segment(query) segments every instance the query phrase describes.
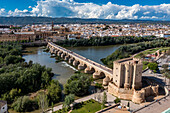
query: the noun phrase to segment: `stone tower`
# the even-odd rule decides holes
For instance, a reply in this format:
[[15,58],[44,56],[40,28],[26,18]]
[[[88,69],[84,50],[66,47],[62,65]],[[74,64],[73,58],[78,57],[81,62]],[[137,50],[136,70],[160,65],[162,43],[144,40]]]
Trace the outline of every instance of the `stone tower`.
[[113,71],[113,83],[119,88],[125,88],[140,89],[142,86],[142,66],[143,66],[141,62],[136,60],[133,60],[133,58],[128,58],[124,59],[118,60],[114,62]]

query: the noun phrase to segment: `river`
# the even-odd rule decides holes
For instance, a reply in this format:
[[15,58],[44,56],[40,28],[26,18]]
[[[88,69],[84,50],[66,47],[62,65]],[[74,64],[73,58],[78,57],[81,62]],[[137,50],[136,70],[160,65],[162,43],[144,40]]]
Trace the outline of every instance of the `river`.
[[[26,61],[27,62],[29,62],[31,59],[34,63],[38,63],[45,66],[48,67],[52,68],[52,70],[55,75],[53,78],[54,79],[58,79],[61,84],[65,84],[69,77],[74,74],[74,72],[78,69],[76,69],[65,62],[64,61],[57,63],[55,63],[55,58],[50,58],[50,53],[43,52],[43,51],[42,47],[29,47],[25,49],[28,51],[32,51],[32,53],[30,54],[24,54],[23,57]],[[109,55],[115,51],[115,50],[119,48],[120,45],[114,45],[116,46],[111,45],[113,46],[101,46],[83,47],[67,47],[67,49],[68,49],[83,56],[96,62],[102,64],[102,61],[101,63],[100,59],[105,57]]]

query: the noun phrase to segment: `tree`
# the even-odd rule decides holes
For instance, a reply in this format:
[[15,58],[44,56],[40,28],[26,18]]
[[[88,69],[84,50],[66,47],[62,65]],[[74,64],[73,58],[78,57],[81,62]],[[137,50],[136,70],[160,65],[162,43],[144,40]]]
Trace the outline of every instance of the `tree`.
[[102,103],[102,104],[104,107],[107,102],[107,95],[105,91],[103,94]]
[[158,65],[159,64],[155,63],[150,62],[148,65],[148,68],[153,71],[154,70],[158,70]]
[[66,84],[65,83],[64,90],[65,94],[70,94],[68,93],[75,94],[77,96],[82,96],[88,93],[89,87],[91,83],[90,79],[89,77],[82,74],[83,73],[78,74],[78,73],[70,77],[70,80],[69,78]]
[[13,89],[9,92],[10,98],[10,99],[12,102],[16,99],[21,95],[21,89],[17,90],[18,89]]
[[0,57],[0,64],[3,64],[3,59],[4,58]]
[[29,112],[34,110],[38,108],[38,106],[37,101],[34,100],[30,100],[28,96],[24,96],[19,98],[12,104],[12,108],[18,112]]
[[20,56],[8,55],[10,56],[7,56],[4,58],[4,62],[8,65],[9,64],[13,64],[24,61],[24,59]]
[[52,102],[56,103],[57,101],[58,103],[61,98],[61,88],[59,82],[56,80],[52,80],[50,84],[47,89],[48,91],[47,95],[50,102],[51,103]]
[[72,104],[74,102],[75,96],[74,94],[70,94],[65,97],[64,105],[67,109],[70,108],[70,104]]
[[42,88],[46,87],[46,86],[51,80],[51,78],[47,71],[44,71],[42,74],[41,78],[42,84],[41,83]]
[[45,111],[48,107],[48,101],[46,93],[44,91],[40,91],[42,92],[39,92],[37,97],[38,101],[39,108],[41,108],[42,112],[45,113]]

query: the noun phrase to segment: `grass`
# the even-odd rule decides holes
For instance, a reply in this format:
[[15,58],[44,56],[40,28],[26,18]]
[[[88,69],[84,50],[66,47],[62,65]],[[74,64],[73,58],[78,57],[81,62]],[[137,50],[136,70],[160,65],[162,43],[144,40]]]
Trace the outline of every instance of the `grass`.
[[91,100],[86,101],[81,103],[79,103],[76,105],[75,106],[72,112],[70,113],[95,113],[97,111],[101,110],[101,104],[97,102],[96,101],[91,99]]
[[146,50],[136,55],[135,58],[141,58],[141,53],[143,53],[145,55],[151,54],[156,52],[157,50],[161,50],[162,52],[166,50],[170,49],[170,47],[158,47],[160,48],[155,48]]
[[[75,105],[74,104],[74,108],[71,113],[94,113],[100,110],[101,110],[101,105],[103,105],[98,102],[92,99],[90,99],[90,100],[78,103]],[[53,113],[63,113],[64,112],[63,109],[61,109],[55,112]],[[69,111],[68,109],[67,113]]]
[[148,63],[150,62],[144,61],[143,62],[143,70],[144,70],[148,67]]

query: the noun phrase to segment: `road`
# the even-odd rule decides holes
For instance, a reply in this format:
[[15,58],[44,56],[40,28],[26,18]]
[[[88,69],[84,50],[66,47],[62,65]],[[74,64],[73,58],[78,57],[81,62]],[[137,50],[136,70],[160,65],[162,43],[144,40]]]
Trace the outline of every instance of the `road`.
[[[94,95],[96,94],[93,94],[88,96],[75,100],[76,104],[77,103],[84,101],[86,101],[93,98],[94,100]],[[60,106],[55,106],[53,109],[53,111],[58,111],[56,110],[62,109],[62,105],[58,105]],[[52,111],[48,111],[48,113],[52,113]]]
[[169,108],[170,108],[170,96],[169,96],[165,99],[163,99],[158,102],[157,102],[153,104],[148,107],[146,107],[143,109],[135,113],[160,113],[164,111]]

